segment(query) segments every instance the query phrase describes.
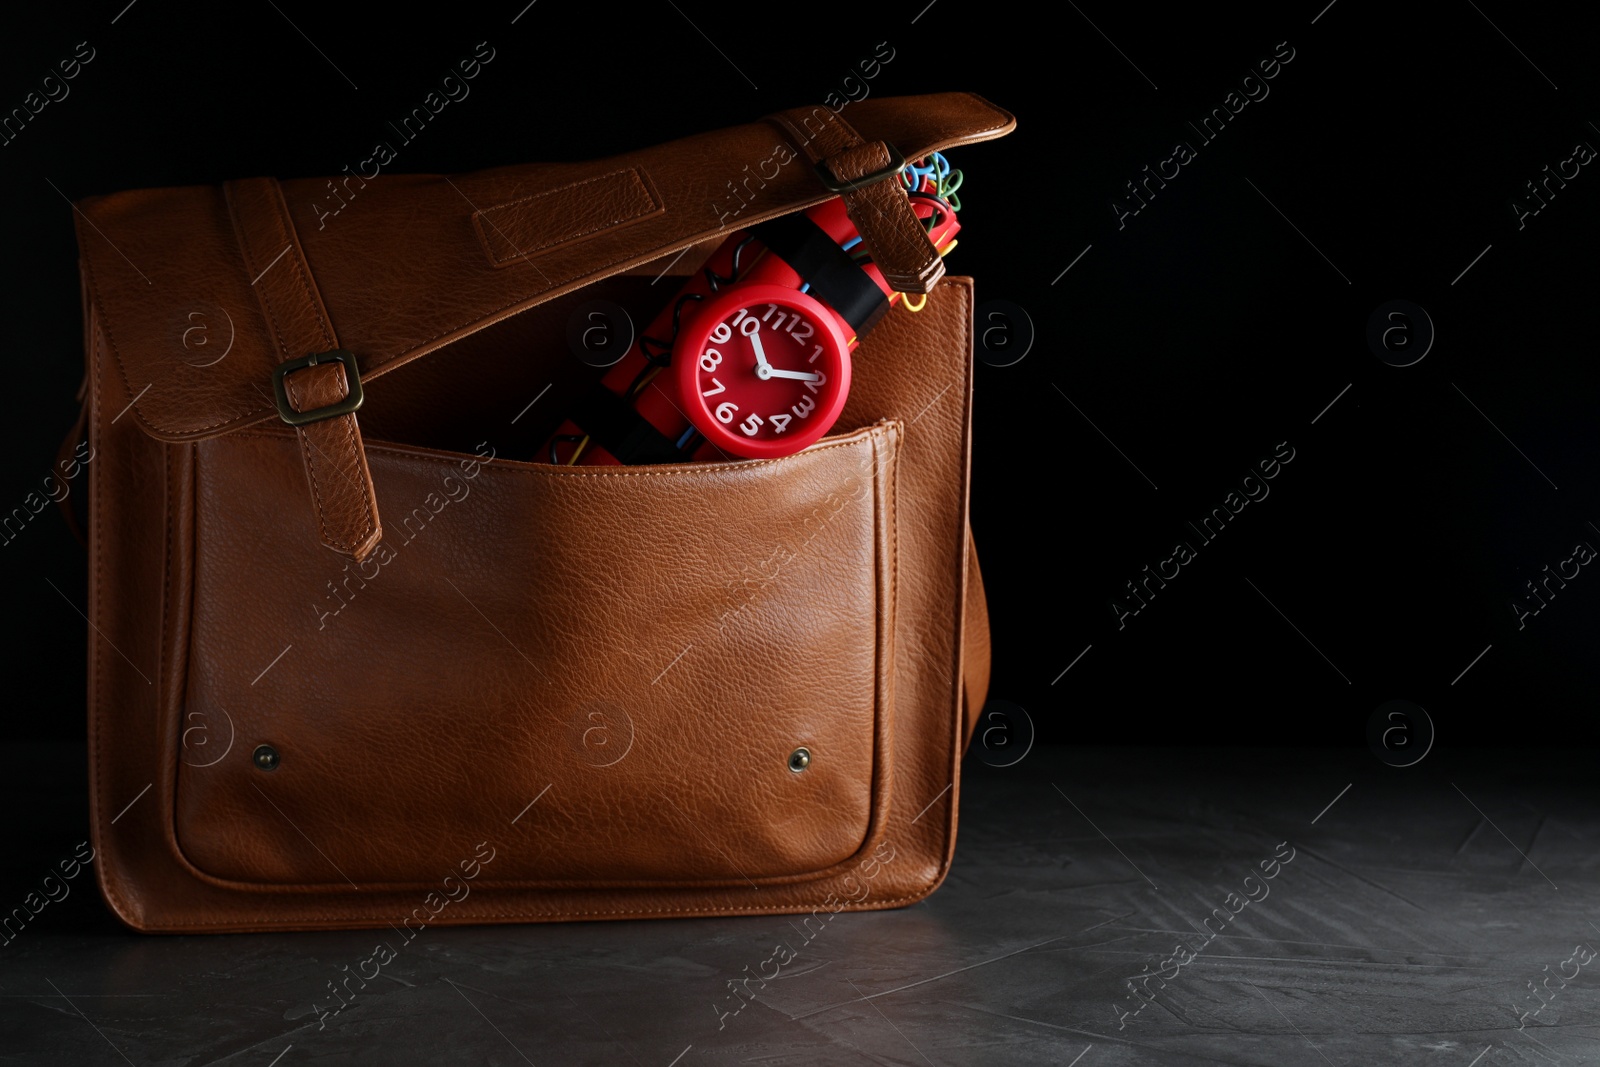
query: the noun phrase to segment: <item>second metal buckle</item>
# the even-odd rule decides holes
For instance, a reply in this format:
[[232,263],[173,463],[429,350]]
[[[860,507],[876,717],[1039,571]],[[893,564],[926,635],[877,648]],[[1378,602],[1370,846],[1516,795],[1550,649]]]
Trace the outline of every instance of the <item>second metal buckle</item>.
[[[275,402],[281,419],[288,425],[299,426],[352,413],[362,405],[364,397],[355,355],[347,350],[333,350],[286,361],[274,369],[272,378]],[[347,396],[334,403],[305,411],[298,411],[291,406],[284,381],[286,374],[335,360],[344,365],[347,381]]]

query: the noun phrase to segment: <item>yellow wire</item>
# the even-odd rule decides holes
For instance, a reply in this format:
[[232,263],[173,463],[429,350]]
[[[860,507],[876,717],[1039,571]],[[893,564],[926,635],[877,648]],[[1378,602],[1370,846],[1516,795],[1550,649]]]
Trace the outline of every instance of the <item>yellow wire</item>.
[[576,465],[578,459],[586,449],[590,441],[590,437],[586,435],[577,444],[572,456],[565,465]]
[[643,393],[664,368],[658,367],[653,367],[640,382],[637,388],[629,394],[629,397],[637,396]]
[[[902,297],[902,307],[911,312],[920,312],[925,307],[927,300],[927,294],[921,294],[921,301],[913,306],[909,296],[896,293]],[[943,257],[958,244],[958,240],[951,240],[948,244],[938,250],[938,254]]]

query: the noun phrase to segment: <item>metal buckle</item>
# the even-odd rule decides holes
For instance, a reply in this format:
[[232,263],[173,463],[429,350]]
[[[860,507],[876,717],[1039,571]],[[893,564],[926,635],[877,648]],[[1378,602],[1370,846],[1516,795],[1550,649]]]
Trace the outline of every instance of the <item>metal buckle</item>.
[[815,165],[815,170],[823,184],[831,193],[842,194],[868,186],[892,177],[906,166],[906,158],[891,142],[883,142],[891,157],[891,162],[885,167],[854,179],[846,180],[837,178],[826,166],[827,160],[820,160]]
[[[352,413],[362,405],[364,397],[355,355],[347,350],[333,350],[312,354],[282,363],[274,369],[272,378],[275,402],[281,419],[288,425],[299,426]],[[347,396],[334,403],[305,411],[298,411],[291,406],[284,381],[286,375],[294,371],[315,366],[330,361],[336,361],[344,365],[347,379]]]

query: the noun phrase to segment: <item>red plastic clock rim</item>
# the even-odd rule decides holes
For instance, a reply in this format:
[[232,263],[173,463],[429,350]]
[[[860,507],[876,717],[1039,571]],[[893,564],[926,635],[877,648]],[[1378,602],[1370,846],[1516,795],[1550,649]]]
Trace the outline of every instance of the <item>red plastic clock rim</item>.
[[[726,453],[752,458],[777,458],[797,453],[826,435],[837,419],[847,398],[851,380],[849,344],[831,311],[817,299],[790,287],[767,283],[752,283],[733,286],[702,302],[675,341],[672,359],[678,393],[686,416],[707,440]],[[805,428],[781,439],[757,439],[736,434],[716,420],[707,399],[701,396],[697,381],[698,359],[716,325],[739,309],[773,303],[801,313],[816,326],[819,343],[824,343],[824,358],[837,365],[825,369],[830,379],[815,412]]]

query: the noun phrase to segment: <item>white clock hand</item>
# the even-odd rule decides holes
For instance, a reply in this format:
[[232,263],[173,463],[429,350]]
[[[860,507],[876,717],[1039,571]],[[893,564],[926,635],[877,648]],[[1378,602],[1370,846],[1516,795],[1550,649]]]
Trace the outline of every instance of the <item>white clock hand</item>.
[[774,373],[765,356],[764,350],[759,337],[759,333],[750,333],[748,337],[756,358],[756,375],[763,380],[772,377]]
[[821,375],[815,372],[792,371],[768,368],[767,373],[760,376],[764,378],[772,378],[814,382],[822,381]]

